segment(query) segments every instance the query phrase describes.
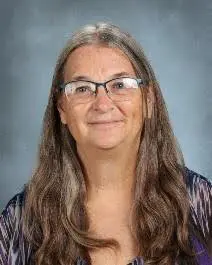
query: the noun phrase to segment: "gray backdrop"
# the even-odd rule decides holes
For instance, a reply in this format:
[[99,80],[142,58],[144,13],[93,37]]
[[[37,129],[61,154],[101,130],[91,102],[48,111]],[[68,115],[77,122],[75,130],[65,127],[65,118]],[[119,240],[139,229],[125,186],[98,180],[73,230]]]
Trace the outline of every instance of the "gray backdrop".
[[173,126],[182,148],[187,166],[209,178],[212,176],[212,126],[211,122],[212,112],[212,55],[211,51],[212,43],[212,0],[120,0],[108,1],[93,0],[89,1],[78,0],[72,1],[40,0],[32,1],[28,0],[6,1],[1,0],[0,13],[0,36],[1,40],[0,59],[0,79],[1,83],[0,90],[0,210],[13,195],[20,190],[30,177],[35,164],[37,148],[43,115],[49,91],[54,65],[60,50],[72,32],[84,24],[100,21],[108,21],[119,25],[135,36],[142,45],[154,68],[165,97]]

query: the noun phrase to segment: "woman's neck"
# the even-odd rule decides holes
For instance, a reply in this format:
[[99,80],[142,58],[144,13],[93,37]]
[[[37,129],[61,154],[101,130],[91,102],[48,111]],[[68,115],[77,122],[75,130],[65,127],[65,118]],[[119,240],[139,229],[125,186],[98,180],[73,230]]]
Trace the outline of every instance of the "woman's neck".
[[116,148],[108,150],[93,149],[91,148],[78,146],[78,153],[83,164],[84,165],[88,182],[88,197],[90,198],[98,196],[109,197],[105,195],[109,193],[112,197],[114,193],[115,194],[122,197],[122,196],[126,198],[131,197],[132,190],[134,186],[135,172],[136,163],[138,146],[134,146],[130,148]]

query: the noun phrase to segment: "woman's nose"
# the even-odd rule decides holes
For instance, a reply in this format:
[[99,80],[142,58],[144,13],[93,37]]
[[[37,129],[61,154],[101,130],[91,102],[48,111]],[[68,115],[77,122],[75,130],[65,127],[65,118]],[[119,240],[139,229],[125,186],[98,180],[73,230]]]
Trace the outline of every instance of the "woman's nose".
[[96,96],[93,103],[93,106],[95,110],[103,111],[104,112],[114,108],[114,106],[113,102],[110,98],[109,95],[106,90],[107,89],[102,86],[99,86],[97,90]]

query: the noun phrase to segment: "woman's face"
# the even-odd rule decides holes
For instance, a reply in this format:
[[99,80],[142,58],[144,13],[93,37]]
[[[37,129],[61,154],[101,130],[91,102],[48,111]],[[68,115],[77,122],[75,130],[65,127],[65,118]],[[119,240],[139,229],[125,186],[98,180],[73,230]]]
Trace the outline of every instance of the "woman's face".
[[[58,108],[62,123],[67,124],[70,131],[76,141],[77,145],[83,147],[93,147],[103,149],[107,149],[114,148],[122,144],[129,145],[140,139],[140,134],[143,126],[142,107],[142,94],[140,89],[137,89],[128,100],[115,102],[109,98],[102,86],[100,86],[97,94],[92,101],[85,103],[81,103],[68,100],[64,93],[59,101]],[[123,73],[123,76],[137,77],[131,63],[125,54],[117,48],[106,47],[95,45],[87,45],[76,49],[69,56],[64,71],[64,83],[73,80],[82,75],[85,79],[96,82],[104,82],[113,78],[118,74]]]

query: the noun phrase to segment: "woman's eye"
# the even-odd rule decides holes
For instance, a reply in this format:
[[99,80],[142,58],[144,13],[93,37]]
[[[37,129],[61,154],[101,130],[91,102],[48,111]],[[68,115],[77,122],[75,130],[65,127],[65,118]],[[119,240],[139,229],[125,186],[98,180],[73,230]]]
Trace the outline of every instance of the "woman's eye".
[[117,82],[113,84],[113,88],[120,89],[125,88],[125,86],[123,82]]
[[75,93],[84,93],[90,90],[88,86],[80,86],[82,87],[78,87],[75,89]]

